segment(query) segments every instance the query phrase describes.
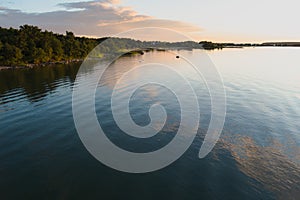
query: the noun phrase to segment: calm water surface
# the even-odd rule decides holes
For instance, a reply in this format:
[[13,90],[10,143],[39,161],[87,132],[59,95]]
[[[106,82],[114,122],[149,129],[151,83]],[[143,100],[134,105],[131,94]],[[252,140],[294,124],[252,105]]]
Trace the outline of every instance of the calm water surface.
[[[227,98],[227,113],[225,125],[220,139],[211,153],[202,160],[197,157],[210,120],[210,98],[204,82],[194,81],[195,90],[199,99],[201,114],[200,126],[197,136],[192,145],[181,158],[166,168],[155,172],[143,174],[129,174],[116,171],[105,166],[93,158],[84,147],[77,134],[72,116],[72,89],[77,86],[75,80],[79,64],[7,71],[0,71],[0,199],[7,199],[297,199],[300,195],[300,60],[300,48],[249,48],[207,52],[223,77]],[[144,62],[168,63],[180,70],[193,82],[195,75],[184,68],[181,59],[175,59],[166,52],[149,52],[141,56],[125,57],[119,59],[109,67],[98,86],[96,94],[96,108],[99,121],[108,137],[117,145],[130,151],[139,152],[153,151],[162,147],[172,140],[180,123],[180,111],[179,104],[174,94],[165,88],[154,85],[145,86],[136,91],[131,99],[130,109],[133,120],[140,125],[147,125],[150,119],[148,115],[149,107],[156,102],[165,105],[168,115],[166,124],[160,134],[148,139],[137,139],[124,134],[117,126],[113,119],[110,108],[110,96],[116,82],[126,71]],[[202,51],[175,51],[195,63],[201,63]],[[130,81],[118,90],[120,99],[131,89]],[[131,79],[138,79],[142,74],[133,74]],[[85,100],[83,99],[80,109],[85,110]],[[163,73],[158,75],[163,79],[169,75]],[[85,76],[91,72],[87,71],[77,76]],[[158,74],[146,74],[151,77]],[[175,78],[172,84],[178,84]]]

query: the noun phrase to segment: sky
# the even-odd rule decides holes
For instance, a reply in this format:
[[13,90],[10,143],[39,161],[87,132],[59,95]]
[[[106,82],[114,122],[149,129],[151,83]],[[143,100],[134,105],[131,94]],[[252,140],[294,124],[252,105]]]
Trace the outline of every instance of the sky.
[[[37,25],[42,28],[56,32],[63,33],[67,30],[72,31],[77,35],[96,37],[111,36],[131,29],[145,27],[158,27],[172,29],[188,36],[195,40],[209,40],[217,42],[257,42],[280,41],[300,41],[300,28],[298,21],[300,17],[299,7],[300,5],[300,0],[287,0],[283,1],[265,0],[228,0],[224,1],[220,0],[123,0],[101,0],[95,1],[73,0],[0,0],[0,26],[5,27],[18,27],[24,24],[30,24]],[[155,39],[160,39],[160,34],[156,32],[152,34],[148,33],[147,40],[151,40],[150,35],[155,36]],[[176,40],[174,37],[169,40]]]

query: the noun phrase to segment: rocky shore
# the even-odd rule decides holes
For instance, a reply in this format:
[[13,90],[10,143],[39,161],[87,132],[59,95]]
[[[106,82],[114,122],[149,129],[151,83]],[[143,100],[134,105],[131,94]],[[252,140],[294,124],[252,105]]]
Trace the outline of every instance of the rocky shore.
[[0,71],[2,70],[6,70],[23,69],[32,68],[36,67],[40,67],[49,66],[57,64],[68,64],[72,63],[81,62],[84,60],[82,59],[72,59],[74,60],[69,60],[53,62],[49,62],[36,64],[30,64],[14,66],[0,66]]

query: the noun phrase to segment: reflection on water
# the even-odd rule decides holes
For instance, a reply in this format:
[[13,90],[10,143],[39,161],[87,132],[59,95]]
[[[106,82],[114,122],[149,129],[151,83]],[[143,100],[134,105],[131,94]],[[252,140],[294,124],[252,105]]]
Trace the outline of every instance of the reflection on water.
[[280,149],[285,147],[278,141],[274,140],[269,142],[268,146],[264,146],[264,147],[257,145],[251,137],[239,135],[235,135],[230,138],[225,138],[220,141],[220,148],[228,149],[236,161],[240,170],[248,176],[256,180],[264,185],[268,189],[276,194],[279,199],[294,199],[300,195],[300,164],[292,161],[300,161],[299,158],[300,147],[293,142],[289,147],[290,151],[288,156]]
[[[99,163],[86,151],[78,137],[74,126],[71,107],[74,82],[79,65],[57,66],[29,69],[0,71],[0,189],[1,199],[121,199],[277,199],[297,199],[300,195],[300,123],[300,84],[298,79],[300,62],[298,58],[300,49],[278,48],[261,48],[257,49],[238,49],[210,52],[210,56],[222,74],[227,94],[227,116],[222,137],[212,152],[205,159],[199,159],[198,155],[210,118],[210,98],[204,82],[196,82],[195,75],[179,60],[169,56],[166,52],[150,52],[140,56],[124,57],[118,60],[109,67],[99,84],[96,94],[96,107],[98,119],[111,140],[120,147],[137,152],[146,152],[160,148],[172,140],[178,128],[180,120],[180,111],[178,102],[172,93],[166,89],[155,85],[141,87],[131,98],[130,107],[132,118],[138,125],[147,125],[149,121],[148,111],[151,105],[158,102],[165,105],[168,114],[166,125],[159,134],[149,139],[135,139],[121,132],[113,120],[110,108],[110,96],[116,82],[125,72],[145,62],[167,63],[181,71],[193,82],[199,99],[201,118],[198,135],[189,150],[176,162],[164,169],[150,174],[128,174],[115,171]],[[201,63],[201,51],[185,52],[178,52],[195,63]],[[130,81],[117,88],[121,97],[127,93],[132,85]],[[137,73],[130,77],[137,80],[142,75]],[[80,108],[85,109],[84,98]],[[162,79],[169,74],[159,74]],[[151,77],[158,74],[146,74]],[[173,84],[177,84],[174,78]]]
[[0,96],[2,103],[6,103],[6,99],[10,102],[17,94],[21,93],[27,96],[30,101],[39,101],[49,93],[58,87],[60,83],[70,82],[74,82],[77,72],[79,68],[80,64],[74,64],[66,65],[58,64],[54,66],[38,67],[30,69],[4,70],[0,72]]

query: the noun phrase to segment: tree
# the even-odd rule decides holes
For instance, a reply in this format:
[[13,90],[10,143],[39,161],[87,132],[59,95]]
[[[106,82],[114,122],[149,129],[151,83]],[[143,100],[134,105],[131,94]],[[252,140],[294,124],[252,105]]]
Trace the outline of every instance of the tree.
[[51,37],[50,44],[50,45],[52,49],[52,56],[51,60],[54,61],[58,61],[62,60],[64,56],[64,52],[62,47],[62,43],[55,37]]
[[7,43],[5,43],[3,47],[2,46],[0,54],[1,56],[1,60],[0,60],[2,64],[10,66],[19,64],[23,61],[21,60],[23,56],[21,51],[18,47],[11,45]]

